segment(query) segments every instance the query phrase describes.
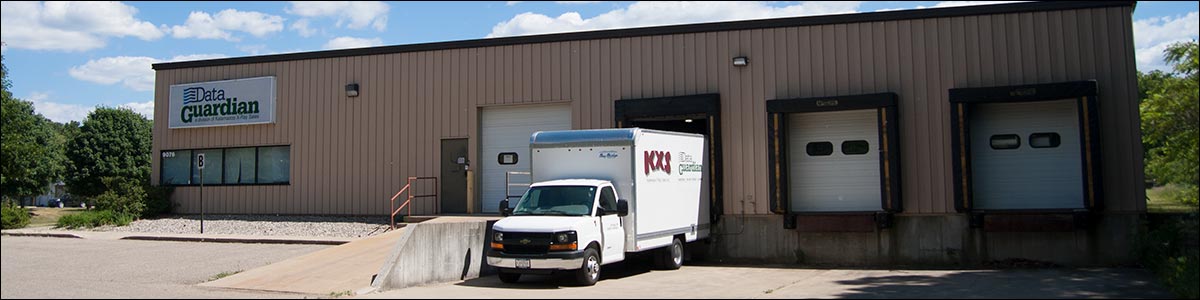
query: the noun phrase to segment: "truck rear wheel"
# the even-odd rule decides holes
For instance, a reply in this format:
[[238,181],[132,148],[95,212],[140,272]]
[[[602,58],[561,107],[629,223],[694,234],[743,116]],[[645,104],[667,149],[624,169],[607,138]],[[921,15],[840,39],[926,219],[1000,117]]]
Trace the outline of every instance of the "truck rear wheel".
[[508,273],[501,271],[498,274],[498,276],[502,282],[507,283],[514,283],[518,282],[521,276],[521,274],[517,273]]
[[575,271],[575,275],[577,283],[583,286],[592,286],[598,281],[601,264],[600,258],[597,251],[593,248],[589,248],[585,250],[584,260],[580,269]]
[[656,260],[656,264],[660,269],[669,270],[674,270],[678,269],[682,266],[684,249],[682,241],[676,237],[672,242],[672,244],[659,250]]

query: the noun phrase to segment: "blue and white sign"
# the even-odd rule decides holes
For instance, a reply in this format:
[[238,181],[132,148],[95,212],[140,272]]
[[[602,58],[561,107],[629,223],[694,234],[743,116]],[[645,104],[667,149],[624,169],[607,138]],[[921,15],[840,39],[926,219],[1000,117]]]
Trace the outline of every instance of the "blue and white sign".
[[169,107],[169,128],[183,128],[240,125],[274,123],[275,119],[276,85],[275,76],[173,85],[170,86]]

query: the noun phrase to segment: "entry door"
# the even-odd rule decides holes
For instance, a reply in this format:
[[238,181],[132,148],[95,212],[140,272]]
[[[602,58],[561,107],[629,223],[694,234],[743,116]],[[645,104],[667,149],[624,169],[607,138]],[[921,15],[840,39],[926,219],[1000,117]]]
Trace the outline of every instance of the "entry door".
[[788,133],[788,162],[791,210],[798,212],[858,212],[882,210],[880,170],[878,118],[876,109],[796,113],[790,115]]
[[441,187],[439,192],[441,204],[441,212],[446,213],[467,213],[467,183],[466,172],[468,149],[467,139],[445,139],[441,141],[441,174],[440,178]]
[[1080,132],[1077,99],[1051,101],[977,104],[971,111],[970,131],[972,168],[972,189],[975,209],[1073,209],[1084,208]]

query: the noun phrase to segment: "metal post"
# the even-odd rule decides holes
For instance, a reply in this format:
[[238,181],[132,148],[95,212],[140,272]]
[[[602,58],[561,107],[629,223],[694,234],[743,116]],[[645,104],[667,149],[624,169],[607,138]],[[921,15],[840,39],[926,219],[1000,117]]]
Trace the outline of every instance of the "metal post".
[[202,235],[204,232],[205,209],[204,202],[203,191],[204,181],[203,168],[199,168],[200,178],[200,185],[199,192],[201,208],[200,232]]

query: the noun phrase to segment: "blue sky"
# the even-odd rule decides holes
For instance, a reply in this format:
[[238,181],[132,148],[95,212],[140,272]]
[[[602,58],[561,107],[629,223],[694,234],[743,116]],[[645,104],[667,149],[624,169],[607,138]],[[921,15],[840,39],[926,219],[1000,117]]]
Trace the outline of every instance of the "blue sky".
[[[126,2],[52,3],[3,1],[0,11],[0,40],[4,41],[3,53],[15,97],[33,101],[37,112],[55,121],[81,120],[97,105],[126,106],[149,116],[153,105],[153,72],[149,65],[156,62],[244,56],[369,46],[406,44],[543,33],[764,18],[948,6],[989,4],[993,1],[853,2],[807,2],[785,1],[753,2],[610,2],[594,1],[402,2]],[[1139,70],[1162,69],[1161,50],[1173,41],[1197,39],[1200,4],[1193,2],[1139,2],[1134,14],[1135,45]]]

